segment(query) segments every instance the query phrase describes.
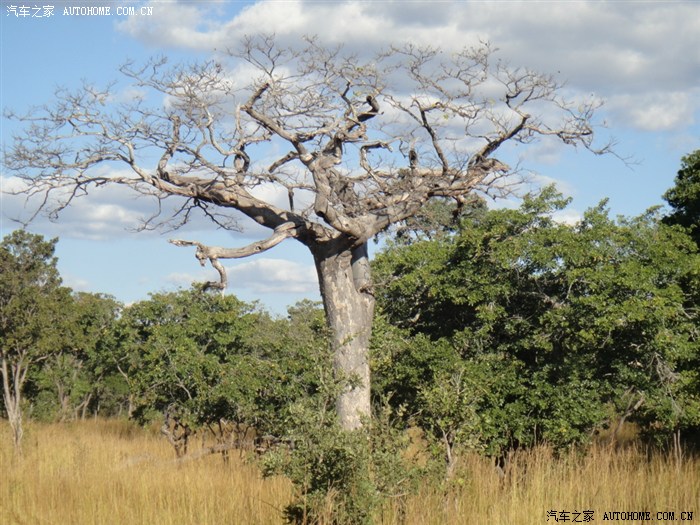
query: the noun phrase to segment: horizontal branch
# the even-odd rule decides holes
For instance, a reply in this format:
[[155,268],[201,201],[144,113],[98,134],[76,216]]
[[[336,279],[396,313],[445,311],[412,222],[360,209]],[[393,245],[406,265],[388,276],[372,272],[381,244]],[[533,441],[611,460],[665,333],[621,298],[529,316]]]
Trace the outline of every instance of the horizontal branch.
[[269,250],[287,238],[296,236],[296,225],[291,222],[286,222],[276,228],[271,236],[266,239],[248,245],[240,248],[227,248],[212,246],[207,246],[196,241],[192,241],[173,239],[168,241],[177,246],[196,246],[197,248],[195,255],[202,266],[205,266],[207,259],[211,264],[217,270],[220,276],[220,282],[210,281],[205,284],[205,288],[215,288],[219,289],[223,292],[227,286],[227,277],[225,269],[218,259],[233,259],[246,257]]

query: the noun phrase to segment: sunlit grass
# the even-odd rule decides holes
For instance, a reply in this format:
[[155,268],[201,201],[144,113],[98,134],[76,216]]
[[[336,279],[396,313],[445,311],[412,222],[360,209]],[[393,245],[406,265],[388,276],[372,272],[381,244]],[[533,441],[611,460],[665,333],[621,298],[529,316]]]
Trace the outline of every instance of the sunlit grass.
[[[292,485],[284,478],[262,479],[258,469],[235,452],[227,465],[218,455],[181,463],[175,461],[171,446],[157,434],[119,421],[90,421],[59,425],[29,425],[21,458],[14,457],[8,425],[0,423],[0,522],[10,524],[146,524],[150,525],[261,524],[282,524],[282,510],[292,497]],[[378,517],[377,523],[414,525],[472,524],[536,524],[555,523],[554,518],[547,519],[547,511],[594,511],[594,523],[602,521],[604,511],[651,511],[655,519],[657,511],[673,511],[679,521],[681,512],[694,511],[694,521],[700,520],[700,460],[690,457],[681,461],[659,453],[651,454],[635,445],[616,450],[607,446],[596,446],[586,454],[572,453],[558,458],[546,447],[515,455],[503,479],[496,472],[490,460],[473,455],[462,458],[460,466],[446,493],[443,488],[426,482],[418,494],[404,501],[392,500]],[[191,445],[195,453],[199,443]]]
[[14,459],[6,426],[2,427],[0,466],[3,475],[0,481],[0,514],[2,523],[31,524],[178,524],[267,524],[280,522],[281,511],[291,497],[291,484],[282,478],[263,480],[256,467],[247,463],[235,453],[227,466],[219,456],[211,456],[184,463],[177,463],[172,449],[160,436],[135,428],[127,423],[102,421],[59,425],[30,426],[26,436],[23,457]]
[[[614,511],[650,511],[655,521],[657,511],[674,511],[676,520],[680,519],[680,512],[694,511],[693,518],[697,522],[700,509],[700,459],[688,458],[678,463],[673,457],[658,453],[649,455],[637,446],[629,446],[619,450],[606,446],[594,446],[585,454],[573,452],[557,458],[546,446],[514,455],[504,478],[495,474],[493,463],[485,458],[471,455],[463,459],[459,474],[452,482],[452,488],[448,497],[431,486],[424,486],[420,494],[408,501],[404,511],[405,523],[433,525],[454,524],[485,524],[522,525],[556,523],[554,516],[561,517],[563,511],[568,512],[566,523],[584,522],[584,511],[592,511],[593,523],[603,521],[603,513]],[[384,523],[402,523],[398,518],[395,506],[386,515]]]

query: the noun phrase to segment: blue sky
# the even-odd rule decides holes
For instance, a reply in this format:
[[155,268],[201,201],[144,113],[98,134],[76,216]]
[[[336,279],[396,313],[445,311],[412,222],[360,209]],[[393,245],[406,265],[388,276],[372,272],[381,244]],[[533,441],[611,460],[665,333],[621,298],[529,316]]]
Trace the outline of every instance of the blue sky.
[[[324,2],[314,1],[206,2],[42,1],[34,2],[5,2],[0,16],[1,54],[0,106],[19,111],[50,101],[57,86],[77,87],[83,79],[102,84],[119,77],[118,68],[128,58],[140,62],[160,53],[177,62],[210,58],[215,51],[233,46],[243,35],[273,31],[281,41],[291,42],[303,35],[316,34],[323,43],[342,43],[361,54],[371,52],[389,43],[411,42],[436,45],[449,51],[486,39],[499,49],[498,56],[514,64],[556,75],[567,82],[566,91],[575,94],[594,93],[607,102],[598,116],[608,124],[601,137],[615,136],[619,155],[632,159],[627,165],[614,156],[596,157],[585,151],[571,151],[545,143],[522,147],[522,165],[536,173],[536,182],[554,182],[574,201],[562,219],[572,220],[605,197],[613,214],[635,215],[661,202],[661,194],[671,186],[682,156],[700,147],[700,2],[420,2]],[[267,235],[263,229],[253,226],[240,233],[217,231],[202,220],[187,226],[184,232],[133,232],[139,219],[148,214],[150,204],[123,189],[102,191],[79,201],[53,222],[39,216],[29,227],[30,231],[58,238],[59,267],[67,285],[79,290],[110,293],[128,304],[150,294],[217,277],[211,268],[201,270],[191,251],[168,244],[167,238],[181,237],[224,246],[240,246]],[[229,292],[245,300],[257,300],[275,312],[282,313],[286,306],[302,298],[319,299],[311,258],[300,244],[289,240],[258,257],[229,262]],[[31,214],[20,197],[1,194],[0,236],[19,226],[11,219]],[[111,6],[111,16],[67,16],[62,14],[65,6]],[[53,17],[16,17],[9,6],[39,8],[53,4]],[[15,124],[2,118],[2,145],[9,144]],[[3,189],[13,188],[12,175],[2,172]],[[125,7],[135,7],[136,16],[118,15]],[[152,8],[150,16],[141,14],[141,7]]]

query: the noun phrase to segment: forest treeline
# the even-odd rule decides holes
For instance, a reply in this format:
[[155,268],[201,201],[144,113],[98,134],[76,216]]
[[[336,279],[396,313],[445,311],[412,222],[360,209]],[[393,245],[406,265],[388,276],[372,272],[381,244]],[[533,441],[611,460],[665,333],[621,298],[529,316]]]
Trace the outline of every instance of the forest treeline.
[[[406,464],[407,428],[418,428],[442,475],[449,477],[461,451],[468,450],[501,459],[514,449],[547,444],[559,450],[587,443],[604,428],[613,436],[624,422],[634,423],[643,437],[661,444],[689,442],[700,433],[700,149],[684,158],[674,186],[663,196],[670,206],[653,208],[639,217],[611,217],[604,202],[588,210],[575,225],[554,220],[569,203],[551,187],[525,198],[519,208],[491,210],[477,197],[460,209],[435,199],[410,221],[390,232],[373,264],[378,311],[372,339],[372,392],[376,417],[362,432],[343,432],[335,423],[334,399],[350,378],[334,377],[323,309],[308,300],[289,307],[287,317],[273,316],[258,306],[194,286],[188,290],[153,295],[127,307],[106,294],[77,293],[62,285],[54,254],[56,242],[20,229],[6,236],[0,245],[0,356],[2,360],[3,404],[17,447],[21,446],[23,418],[54,421],[93,417],[128,417],[145,424],[157,420],[180,455],[186,453],[187,440],[199,430],[252,429],[272,446],[262,461],[266,471],[284,473],[301,488],[308,506],[330,490],[353,487],[342,511],[359,523],[371,507],[367,500],[405,490],[422,466]],[[302,510],[290,507],[290,519]]]

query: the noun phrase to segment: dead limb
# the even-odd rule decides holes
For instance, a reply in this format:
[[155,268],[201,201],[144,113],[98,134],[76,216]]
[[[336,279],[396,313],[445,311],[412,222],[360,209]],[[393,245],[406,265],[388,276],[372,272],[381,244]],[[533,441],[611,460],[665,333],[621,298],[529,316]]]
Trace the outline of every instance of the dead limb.
[[214,288],[221,290],[222,296],[228,282],[225,268],[219,261],[219,259],[230,259],[243,258],[269,250],[287,238],[295,236],[296,232],[296,225],[291,222],[286,222],[275,228],[273,234],[266,239],[248,245],[240,248],[227,248],[212,246],[207,246],[196,241],[192,241],[172,239],[169,242],[177,246],[196,246],[197,248],[195,255],[202,266],[206,266],[207,259],[218,272],[220,276],[220,281],[210,281],[205,284],[205,289]]

